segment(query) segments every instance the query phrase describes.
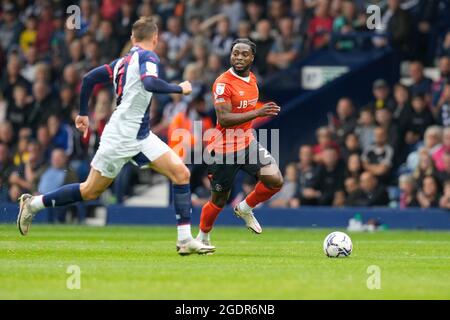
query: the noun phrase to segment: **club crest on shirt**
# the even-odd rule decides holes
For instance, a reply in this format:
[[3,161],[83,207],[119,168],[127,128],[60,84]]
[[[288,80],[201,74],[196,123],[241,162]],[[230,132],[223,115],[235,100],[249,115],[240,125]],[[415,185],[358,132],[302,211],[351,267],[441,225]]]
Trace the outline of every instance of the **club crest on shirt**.
[[216,87],[215,92],[217,95],[222,95],[224,93],[225,89],[225,83],[217,83]]

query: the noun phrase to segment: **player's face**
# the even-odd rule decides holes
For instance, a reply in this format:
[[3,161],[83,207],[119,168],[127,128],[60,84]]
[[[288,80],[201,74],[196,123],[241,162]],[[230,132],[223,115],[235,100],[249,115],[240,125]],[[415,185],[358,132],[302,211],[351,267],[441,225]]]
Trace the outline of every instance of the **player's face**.
[[244,72],[250,69],[250,67],[253,61],[254,57],[251,47],[249,45],[242,43],[237,43],[233,48],[231,53],[230,62],[235,71],[240,72]]

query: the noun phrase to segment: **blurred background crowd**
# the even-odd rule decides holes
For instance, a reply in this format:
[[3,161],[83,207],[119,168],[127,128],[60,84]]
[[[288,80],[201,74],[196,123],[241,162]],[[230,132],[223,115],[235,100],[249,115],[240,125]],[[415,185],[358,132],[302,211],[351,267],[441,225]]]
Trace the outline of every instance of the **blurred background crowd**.
[[[0,17],[0,201],[15,201],[22,192],[43,193],[70,182],[82,181],[88,174],[90,160],[95,152],[104,127],[115,106],[114,96],[110,86],[96,86],[90,105],[91,128],[87,137],[82,137],[74,127],[74,119],[78,112],[80,86],[83,75],[92,68],[112,61],[130,50],[131,24],[140,16],[152,16],[158,24],[160,41],[156,50],[161,60],[160,76],[168,81],[190,80],[193,85],[193,95],[184,97],[179,95],[157,95],[151,105],[151,129],[166,141],[172,130],[180,127],[192,130],[192,121],[201,120],[205,129],[214,125],[215,121],[211,100],[210,89],[216,77],[229,68],[229,54],[232,41],[237,37],[252,39],[258,47],[253,70],[262,84],[271,75],[318,50],[326,50],[334,34],[350,34],[354,32],[386,33],[390,35],[390,43],[405,61],[409,61],[407,71],[410,80],[408,84],[399,83],[391,87],[382,78],[373,83],[373,101],[367,106],[355,106],[350,97],[338,100],[335,115],[326,126],[317,129],[317,144],[300,146],[298,163],[292,163],[284,168],[286,183],[282,190],[268,205],[275,207],[297,207],[303,205],[433,207],[450,208],[450,5],[448,0],[277,0],[257,1],[247,0],[100,0],[94,1],[2,0]],[[133,193],[133,187],[142,181],[139,170],[127,164],[112,187],[112,202],[121,202]],[[193,167],[193,205],[202,205],[209,196],[209,183],[203,167]],[[369,4],[376,4],[382,9],[378,30],[368,30],[366,9]],[[66,8],[74,4],[80,6],[80,28],[68,28]],[[239,202],[252,188],[254,181],[246,177],[237,188],[232,201]],[[333,44],[342,50],[353,50],[353,41],[341,40]],[[431,80],[424,73],[424,67],[436,68],[438,76]],[[389,45],[384,38],[373,41],[374,46]]]

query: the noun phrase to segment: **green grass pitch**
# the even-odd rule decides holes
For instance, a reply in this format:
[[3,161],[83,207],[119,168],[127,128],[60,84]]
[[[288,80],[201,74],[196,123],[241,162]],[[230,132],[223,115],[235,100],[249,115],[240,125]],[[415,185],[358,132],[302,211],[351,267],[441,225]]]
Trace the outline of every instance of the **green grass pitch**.
[[[217,247],[216,254],[208,256],[196,255],[181,257],[176,254],[174,241],[176,232],[174,227],[154,227],[110,226],[103,228],[76,226],[56,226],[34,225],[28,237],[22,237],[14,225],[0,225],[0,299],[7,299],[450,299],[450,232],[390,231],[375,233],[349,233],[353,241],[354,249],[350,258],[334,259],[325,257],[322,250],[322,241],[328,233],[335,230],[266,228],[261,236],[252,234],[244,228],[217,227],[213,234],[213,242]],[[79,266],[81,288],[69,290],[66,285],[68,277],[67,268],[71,265]],[[372,274],[367,274],[367,268],[373,264],[380,268],[380,289],[368,289],[367,280]]]

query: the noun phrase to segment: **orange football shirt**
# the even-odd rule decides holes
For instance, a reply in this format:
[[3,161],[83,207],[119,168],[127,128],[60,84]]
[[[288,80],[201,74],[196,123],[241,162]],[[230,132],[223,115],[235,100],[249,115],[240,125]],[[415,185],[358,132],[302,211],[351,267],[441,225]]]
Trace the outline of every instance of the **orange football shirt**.
[[[218,109],[222,107],[224,103],[231,103],[232,107],[231,113],[243,113],[251,111],[255,109],[258,101],[259,92],[255,75],[251,71],[248,77],[242,77],[237,75],[231,68],[219,76],[213,84],[213,99],[215,108]],[[208,146],[209,151],[213,150],[217,153],[222,153],[235,152],[246,148],[254,138],[252,131],[252,120],[238,125],[227,128],[222,127],[218,122],[216,126],[217,133],[212,137]]]

